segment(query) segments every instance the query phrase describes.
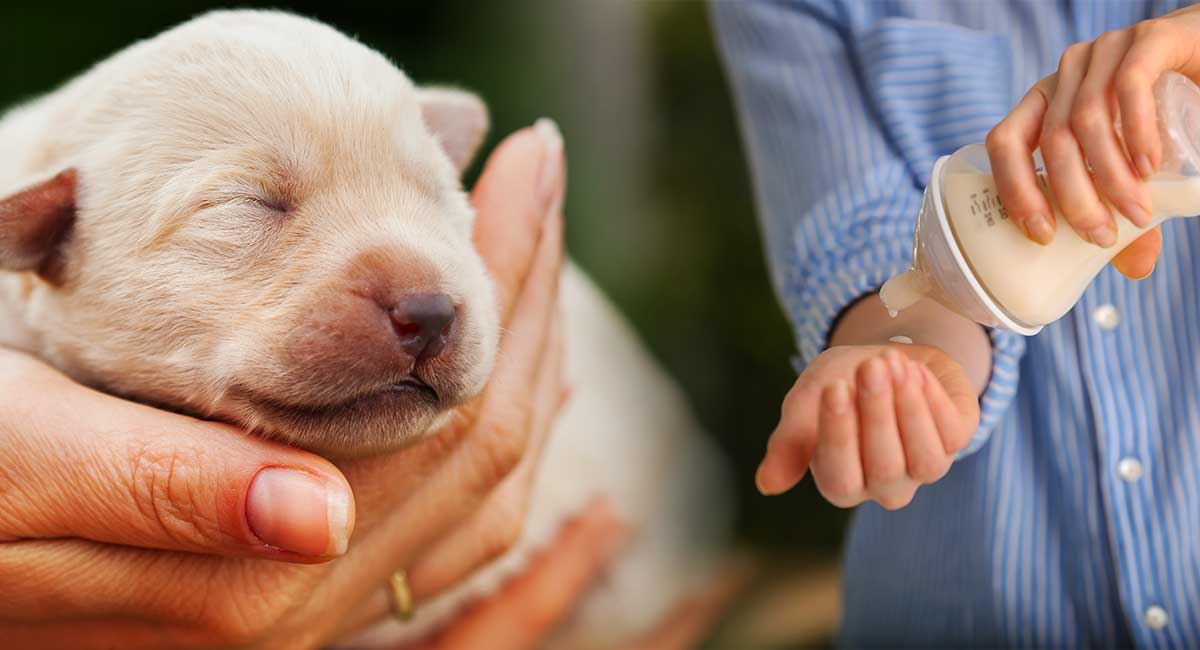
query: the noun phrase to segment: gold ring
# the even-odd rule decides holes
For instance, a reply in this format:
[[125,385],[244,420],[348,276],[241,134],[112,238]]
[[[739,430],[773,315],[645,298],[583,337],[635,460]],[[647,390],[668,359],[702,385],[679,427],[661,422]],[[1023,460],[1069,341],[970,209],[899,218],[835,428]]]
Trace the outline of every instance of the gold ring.
[[392,613],[396,619],[402,622],[408,622],[414,617],[415,605],[411,590],[408,584],[405,571],[401,570],[392,574],[389,579],[389,600]]

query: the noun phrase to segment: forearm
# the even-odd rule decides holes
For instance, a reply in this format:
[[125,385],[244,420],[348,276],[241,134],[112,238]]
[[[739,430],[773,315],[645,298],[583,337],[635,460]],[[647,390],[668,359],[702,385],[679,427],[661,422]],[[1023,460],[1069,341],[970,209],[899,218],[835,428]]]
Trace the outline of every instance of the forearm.
[[878,345],[888,343],[892,337],[906,336],[914,343],[937,347],[962,365],[978,394],[982,394],[988,382],[992,367],[992,350],[988,335],[983,327],[953,312],[932,300],[926,299],[907,309],[894,318],[889,315],[876,294],[871,294],[848,308],[839,320],[831,334],[830,345]]

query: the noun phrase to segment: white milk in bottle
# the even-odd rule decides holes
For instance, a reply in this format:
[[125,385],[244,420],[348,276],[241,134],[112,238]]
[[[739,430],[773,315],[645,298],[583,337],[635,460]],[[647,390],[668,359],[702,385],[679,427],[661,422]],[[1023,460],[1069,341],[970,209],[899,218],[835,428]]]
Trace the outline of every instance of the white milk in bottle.
[[1001,206],[984,145],[970,145],[937,160],[917,224],[913,269],[889,280],[881,290],[881,298],[893,314],[927,296],[980,323],[1031,335],[1066,313],[1077,302],[1088,285],[1115,254],[1139,236],[1168,218],[1200,214],[1200,154],[1195,146],[1200,137],[1200,89],[1184,76],[1167,72],[1155,86],[1165,156],[1160,171],[1145,182],[1152,201],[1151,224],[1141,229],[1113,210],[1118,235],[1115,247],[1101,248],[1079,237],[1063,218],[1040,173],[1042,188],[1054,209],[1054,217],[1058,222],[1054,237],[1046,246],[1031,241],[1009,217]]

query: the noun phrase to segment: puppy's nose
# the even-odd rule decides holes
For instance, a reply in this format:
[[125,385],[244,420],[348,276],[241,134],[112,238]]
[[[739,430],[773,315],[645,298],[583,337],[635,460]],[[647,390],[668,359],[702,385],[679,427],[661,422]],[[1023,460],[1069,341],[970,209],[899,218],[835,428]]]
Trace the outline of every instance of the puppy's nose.
[[401,342],[402,348],[418,362],[435,357],[445,349],[454,317],[454,306],[449,296],[442,294],[420,294],[403,297],[388,312],[395,332]]

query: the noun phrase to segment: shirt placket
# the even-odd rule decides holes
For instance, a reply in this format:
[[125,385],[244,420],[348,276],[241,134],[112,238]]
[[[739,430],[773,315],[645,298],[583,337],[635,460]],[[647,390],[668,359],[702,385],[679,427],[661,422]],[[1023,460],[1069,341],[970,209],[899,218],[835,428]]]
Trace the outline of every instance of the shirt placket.
[[1156,576],[1156,563],[1166,561],[1154,553],[1162,534],[1150,517],[1156,506],[1149,473],[1154,471],[1147,432],[1156,428],[1144,404],[1137,403],[1140,385],[1147,385],[1140,377],[1145,371],[1131,354],[1126,335],[1134,314],[1130,314],[1114,272],[1106,269],[1088,290],[1071,315],[1080,343],[1080,366],[1093,418],[1103,515],[1125,620],[1128,631],[1139,647],[1171,647],[1170,612]]

